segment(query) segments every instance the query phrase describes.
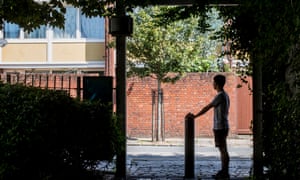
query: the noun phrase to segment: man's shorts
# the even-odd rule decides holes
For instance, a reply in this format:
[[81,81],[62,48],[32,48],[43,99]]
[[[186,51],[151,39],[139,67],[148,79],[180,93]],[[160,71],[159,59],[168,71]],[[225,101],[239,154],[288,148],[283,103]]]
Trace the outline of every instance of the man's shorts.
[[222,129],[218,130],[212,130],[214,131],[215,145],[217,147],[225,147],[226,145],[226,140],[228,135],[229,129]]

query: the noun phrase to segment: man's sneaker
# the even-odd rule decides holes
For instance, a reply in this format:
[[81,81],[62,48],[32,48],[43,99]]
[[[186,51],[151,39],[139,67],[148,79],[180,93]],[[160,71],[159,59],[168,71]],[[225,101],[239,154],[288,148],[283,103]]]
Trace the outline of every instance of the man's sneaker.
[[221,170],[221,172],[220,170],[217,174],[213,175],[213,178],[221,180],[222,179],[226,180],[230,179],[230,177],[229,173]]

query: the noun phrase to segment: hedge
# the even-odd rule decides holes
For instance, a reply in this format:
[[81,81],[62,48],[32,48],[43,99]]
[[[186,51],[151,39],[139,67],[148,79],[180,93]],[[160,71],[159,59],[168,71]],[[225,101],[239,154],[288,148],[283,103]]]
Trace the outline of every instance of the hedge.
[[32,180],[37,179],[79,179],[85,177],[92,171],[96,170],[97,164],[101,161],[106,161],[111,162],[120,149],[120,144],[123,139],[117,125],[117,118],[113,113],[111,104],[103,104],[99,101],[92,102],[86,101],[80,101],[72,98],[62,91],[47,90],[34,87],[27,87],[20,84],[12,85],[0,83],[0,88],[0,157],[0,179],[10,180],[11,179],[23,179],[27,178]]

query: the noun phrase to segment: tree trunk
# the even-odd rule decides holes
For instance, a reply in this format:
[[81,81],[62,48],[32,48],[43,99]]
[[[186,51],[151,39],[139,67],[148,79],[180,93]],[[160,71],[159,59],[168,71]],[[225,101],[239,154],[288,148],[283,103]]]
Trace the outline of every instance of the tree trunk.
[[156,108],[155,104],[156,104],[155,100],[156,96],[155,94],[156,94],[154,90],[152,90],[152,139],[153,143],[155,141],[157,141],[157,136],[156,125],[156,121],[155,123],[156,118],[154,117],[156,117],[155,106]]
[[158,97],[157,102],[157,139],[158,141],[162,141],[162,125],[161,127],[162,123],[162,106],[161,102],[162,104],[161,93],[162,95],[161,90],[161,82],[158,78],[158,94],[157,99]]

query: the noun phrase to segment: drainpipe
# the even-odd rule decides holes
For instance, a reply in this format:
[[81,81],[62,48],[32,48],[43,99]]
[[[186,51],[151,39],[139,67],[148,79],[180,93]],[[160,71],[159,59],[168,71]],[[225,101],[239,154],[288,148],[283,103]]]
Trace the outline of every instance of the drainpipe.
[[111,75],[110,68],[111,64],[110,63],[110,56],[109,52],[110,53],[108,45],[109,41],[109,24],[108,19],[109,18],[105,17],[105,73],[104,71],[105,76],[109,76]]

